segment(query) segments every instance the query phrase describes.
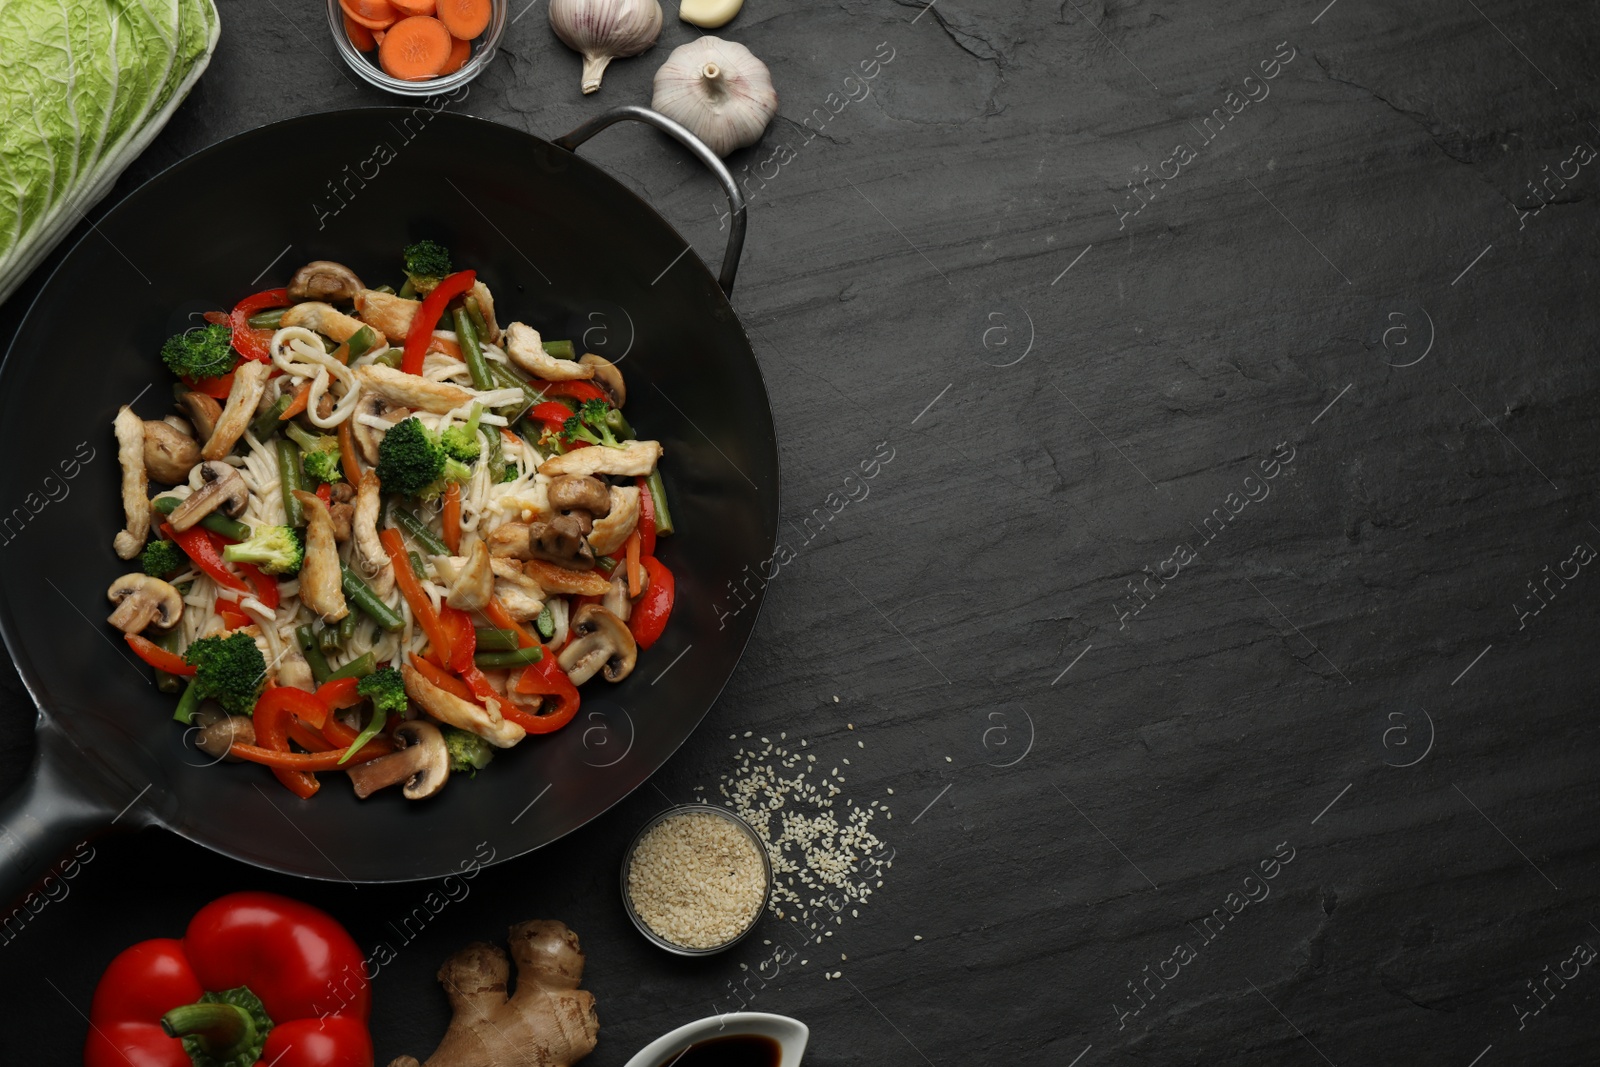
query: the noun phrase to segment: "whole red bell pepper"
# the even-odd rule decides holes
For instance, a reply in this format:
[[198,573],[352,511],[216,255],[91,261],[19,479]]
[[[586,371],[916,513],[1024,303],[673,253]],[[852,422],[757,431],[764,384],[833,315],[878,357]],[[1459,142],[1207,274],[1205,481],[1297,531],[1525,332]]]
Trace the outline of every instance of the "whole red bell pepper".
[[476,279],[474,271],[467,270],[446,276],[423,300],[415,313],[404,344],[401,371],[419,376],[422,372],[426,353],[432,339],[433,331],[450,301],[472,289]]
[[84,1067],[372,1067],[374,1054],[367,1023],[371,999],[362,952],[346,931],[330,916],[304,903],[264,892],[239,892],[214,901],[195,915],[182,939],[160,938],[137,943],[112,959],[93,996]]

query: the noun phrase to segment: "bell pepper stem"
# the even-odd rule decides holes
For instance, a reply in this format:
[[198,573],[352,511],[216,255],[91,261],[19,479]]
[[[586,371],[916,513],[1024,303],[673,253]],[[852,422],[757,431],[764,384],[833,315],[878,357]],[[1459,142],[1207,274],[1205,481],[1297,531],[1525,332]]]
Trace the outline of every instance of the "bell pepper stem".
[[201,1002],[180,1006],[169,1011],[160,1020],[163,1029],[169,1037],[192,1037],[197,1039],[203,1051],[219,1060],[226,1061],[250,1048],[258,1039],[256,1025],[249,1012],[233,1004]]

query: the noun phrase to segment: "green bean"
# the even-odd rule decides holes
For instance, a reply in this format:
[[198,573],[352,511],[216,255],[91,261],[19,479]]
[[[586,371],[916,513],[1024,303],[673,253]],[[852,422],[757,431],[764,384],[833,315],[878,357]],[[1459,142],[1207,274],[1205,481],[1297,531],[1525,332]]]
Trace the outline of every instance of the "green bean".
[[631,440],[636,438],[636,433],[620,410],[612,408],[607,410],[604,421],[615,437],[621,440]]
[[508,467],[504,454],[502,435],[497,427],[486,427],[485,432],[488,442],[488,450],[486,459],[489,469],[491,482],[497,484],[503,480]]
[[251,426],[251,432],[258,440],[265,441],[281,427],[283,421],[281,417],[293,401],[293,395],[285,393],[255,419]]
[[353,637],[359,620],[355,613],[347,612],[346,616],[340,620],[337,628],[340,644],[347,644]]
[[543,647],[537,644],[512,651],[480,653],[474,656],[474,663],[480,669],[488,669],[507,668],[523,666],[538,662],[542,657]]
[[384,630],[395,633],[405,627],[402,617],[385,603],[347,564],[341,563],[342,587],[346,596],[355,606],[368,615]]
[[321,626],[314,630],[319,648],[325,655],[336,651],[340,648],[339,634],[336,626]]
[[414,574],[421,580],[426,578],[427,574],[423,560],[420,554],[414,550],[408,551],[408,558]]
[[247,323],[251,329],[265,329],[276,330],[280,328],[282,317],[289,308],[276,308],[255,313],[248,318]]
[[664,485],[659,470],[653,470],[646,481],[651,495],[654,512],[655,531],[659,537],[673,534],[674,526],[668,505]]
[[367,652],[356,658],[330,674],[328,680],[332,681],[347,678],[362,678],[375,672],[376,666],[375,658],[371,652]]
[[554,639],[555,627],[552,613],[547,603],[542,608],[535,622],[535,626],[540,636],[546,640]]
[[394,369],[398,369],[403,359],[403,348],[393,347],[373,359],[373,363]]
[[[179,693],[185,688],[185,679],[157,668],[154,673],[158,690],[164,693]],[[180,633],[175,629],[159,636],[155,643],[164,650],[179,655]]]
[[[202,518],[199,525],[236,541],[248,540],[252,532],[250,525],[214,512]],[[181,501],[176,497],[164,495],[158,497],[152,502],[152,506],[163,515],[169,515]]]
[[577,357],[572,340],[543,341],[542,346],[546,354],[558,359],[573,360]]
[[480,303],[475,295],[466,295],[463,300],[463,305],[480,339],[487,336],[490,331]]
[[321,685],[328,680],[332,672],[309,625],[296,628],[297,641],[310,668],[316,685]]
[[352,363],[366,353],[377,341],[376,331],[370,326],[364,326],[347,340],[347,354],[346,363]]
[[476,628],[476,650],[490,652],[501,651],[515,651],[519,646],[516,632],[508,629],[489,628]]
[[304,490],[300,449],[290,440],[281,437],[276,443],[276,453],[279,467],[281,496],[287,525],[298,527],[306,524],[303,506],[294,494],[296,490]]
[[406,509],[397,506],[391,509],[391,519],[432,555],[448,554],[448,549],[444,542],[428,528],[422,520]]
[[412,280],[408,277],[399,290],[397,294],[400,299],[417,299],[417,293]]
[[603,555],[596,558],[596,567],[604,571],[608,574],[615,569],[618,564],[617,560],[609,556]]
[[174,720],[186,724],[191,724],[194,712],[198,709],[201,699],[198,683],[192,678],[184,691],[174,711]]
[[505,387],[521,389],[527,402],[530,407],[544,401],[546,398],[543,392],[535,388],[507,367],[492,361],[489,365],[490,374]]
[[457,341],[474,387],[485,391],[495,388],[495,382],[488,368],[488,364],[481,349],[477,332],[467,311],[463,309],[458,309],[453,312],[453,319],[457,336]]

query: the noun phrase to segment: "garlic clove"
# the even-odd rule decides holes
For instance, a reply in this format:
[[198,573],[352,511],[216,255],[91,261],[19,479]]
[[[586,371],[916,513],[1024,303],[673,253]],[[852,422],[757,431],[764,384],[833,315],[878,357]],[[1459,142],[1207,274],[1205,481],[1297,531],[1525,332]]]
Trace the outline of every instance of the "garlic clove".
[[654,45],[662,28],[663,12],[658,0],[550,0],[549,17],[553,31],[569,47],[583,56],[582,91],[586,95],[598,91],[606,67],[612,59],[638,55]]
[[743,0],[681,0],[679,16],[682,21],[707,29],[719,28],[731,21],[741,9]]
[[652,108],[684,125],[720,157],[757,142],[777,111],[778,100],[767,66],[741,44],[708,35],[676,48],[655,75]]

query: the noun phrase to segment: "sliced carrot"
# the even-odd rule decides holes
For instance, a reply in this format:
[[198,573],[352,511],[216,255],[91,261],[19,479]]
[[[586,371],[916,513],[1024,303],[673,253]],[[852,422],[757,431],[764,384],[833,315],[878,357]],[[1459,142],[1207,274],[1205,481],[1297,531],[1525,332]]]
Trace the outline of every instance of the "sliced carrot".
[[389,27],[379,51],[379,63],[385,72],[399,80],[423,80],[437,76],[447,63],[451,50],[451,35],[440,20],[426,16],[413,16],[400,20]]
[[470,41],[454,37],[450,56],[445,66],[440,72],[441,76],[451,74],[462,68],[471,56],[472,50]]
[[362,477],[361,468],[357,459],[350,418],[340,423],[336,432],[341,456],[341,465],[347,482],[354,487],[359,487]]
[[280,421],[287,421],[307,409],[312,382],[308,379],[297,390],[291,402],[279,417]]
[[[351,22],[373,31],[386,30],[400,19],[399,13],[386,3],[379,7],[369,2],[358,7],[361,0],[340,0],[341,11]],[[367,14],[362,7],[372,10],[376,14]]]
[[386,36],[386,30],[372,30],[374,40],[376,45],[381,48],[382,43]]
[[[457,360],[462,359],[462,353],[458,343],[435,335],[430,340],[426,352],[437,352],[448,355]],[[440,70],[440,74],[451,73],[452,69]]]
[[431,16],[435,14],[436,7],[435,0],[389,0],[392,6],[396,8],[403,16]]
[[481,35],[489,24],[492,12],[492,0],[437,0],[437,16],[451,35],[459,39],[469,41]]
[[640,532],[636,528],[628,537],[625,548],[626,553],[628,595],[636,600],[641,594],[643,590],[640,558],[641,538]]
[[344,0],[356,13],[369,20],[380,21],[388,20],[395,21],[404,16],[389,0]]
[[348,14],[341,9],[341,15],[346,33],[352,44],[358,51],[365,52],[371,51],[378,46],[372,30],[352,20]]

